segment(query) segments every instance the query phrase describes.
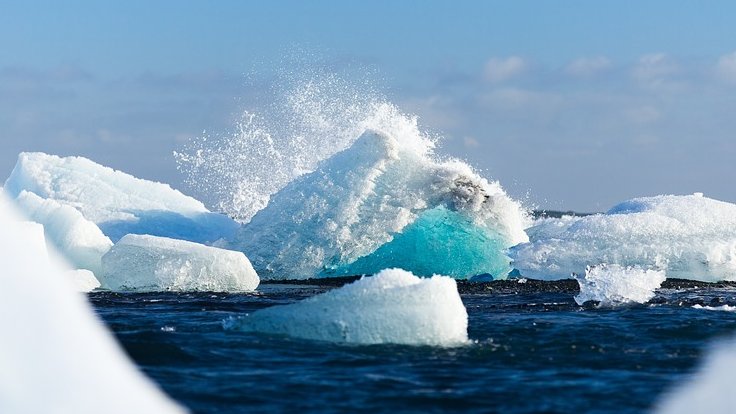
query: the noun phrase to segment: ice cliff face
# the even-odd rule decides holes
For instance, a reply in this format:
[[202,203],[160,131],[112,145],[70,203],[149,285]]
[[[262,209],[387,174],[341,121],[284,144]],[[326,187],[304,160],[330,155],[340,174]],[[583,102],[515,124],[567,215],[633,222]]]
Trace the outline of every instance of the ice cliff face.
[[424,276],[436,273],[462,278],[482,273],[490,273],[497,277],[505,277],[510,268],[503,249],[527,240],[524,228],[526,216],[519,204],[508,197],[498,183],[485,180],[460,161],[438,162],[432,156],[430,143],[415,139],[403,141],[386,133],[368,130],[351,147],[324,161],[316,171],[296,179],[272,197],[267,207],[260,211],[239,233],[230,247],[245,252],[263,278],[292,278],[375,273],[386,267],[400,266]]

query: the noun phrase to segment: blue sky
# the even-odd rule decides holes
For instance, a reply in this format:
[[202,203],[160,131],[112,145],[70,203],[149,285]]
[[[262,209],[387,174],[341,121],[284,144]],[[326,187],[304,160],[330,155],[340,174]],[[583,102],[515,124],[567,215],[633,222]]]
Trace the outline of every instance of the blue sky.
[[68,155],[77,154],[140,176],[184,186],[170,153],[203,131],[227,131],[255,95],[253,77],[267,82],[277,64],[295,50],[305,51],[338,70],[352,64],[378,74],[380,90],[405,111],[419,115],[421,125],[446,136],[440,151],[469,160],[489,178],[498,179],[514,195],[544,207],[602,211],[619,201],[636,196],[700,191],[717,199],[736,201],[732,180],[736,175],[736,24],[736,2],[691,2],[674,7],[672,2],[569,1],[459,2],[405,1],[340,2],[258,1],[181,2],[29,1],[0,4],[0,168],[9,174],[18,152],[36,150]]

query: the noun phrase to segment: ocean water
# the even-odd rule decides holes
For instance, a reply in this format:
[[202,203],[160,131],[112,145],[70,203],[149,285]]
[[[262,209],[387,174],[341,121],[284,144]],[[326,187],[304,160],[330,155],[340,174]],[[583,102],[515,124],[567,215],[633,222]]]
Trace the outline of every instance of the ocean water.
[[692,373],[713,340],[731,335],[736,329],[736,315],[727,306],[736,306],[736,287],[722,284],[708,287],[669,283],[648,304],[610,308],[577,305],[574,300],[575,287],[566,281],[532,286],[505,281],[501,290],[496,283],[459,286],[469,315],[471,345],[453,348],[386,345],[346,345],[226,330],[222,321],[270,306],[295,302],[333,287],[263,283],[254,294],[196,293],[126,293],[96,292],[89,294],[91,302],[133,360],[172,397],[196,413],[288,412],[317,413],[344,412],[510,412],[599,412],[636,413],[650,410],[663,393]]

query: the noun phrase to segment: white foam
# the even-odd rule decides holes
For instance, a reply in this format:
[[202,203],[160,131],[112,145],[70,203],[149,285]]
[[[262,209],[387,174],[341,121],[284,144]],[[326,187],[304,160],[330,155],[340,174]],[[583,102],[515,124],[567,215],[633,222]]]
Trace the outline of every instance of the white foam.
[[208,243],[230,236],[237,227],[236,223],[224,216],[209,212],[202,203],[173,189],[169,185],[136,178],[128,174],[102,166],[82,157],[60,157],[39,153],[21,153],[13,171],[5,183],[5,191],[12,197],[17,197],[24,190],[35,194],[42,198],[51,199],[76,209],[87,219],[97,224],[104,233],[114,241],[129,233],[158,235]]
[[161,393],[154,384],[137,371],[95,315],[83,296],[75,292],[62,267],[53,260],[45,260],[42,255],[46,250],[40,225],[32,223],[20,223],[4,203],[0,201],[0,284],[0,329],[2,335],[0,349],[0,412],[7,413],[166,413],[183,412]]
[[306,339],[361,344],[378,344],[387,343],[419,345],[453,346],[466,344],[468,319],[466,310],[457,291],[456,282],[451,278],[440,276],[422,279],[400,269],[387,269],[371,277],[365,277],[349,285],[289,305],[275,306],[257,311],[245,317],[229,322],[229,326],[244,330],[273,334],[282,334]]
[[243,253],[207,246],[191,242],[146,235],[134,235],[130,234],[118,241],[102,259],[102,271],[98,278],[103,288],[113,290],[160,291],[164,290],[183,291],[252,291],[259,285],[259,279],[249,261]]
[[670,195],[633,199],[617,205],[606,213],[566,220],[548,220],[528,230],[531,242],[513,247],[510,251],[514,267],[518,268],[524,276],[542,279],[568,278],[572,272],[582,273],[587,265],[605,263],[646,268],[663,268],[667,277],[693,279],[707,281],[736,280],[736,205],[707,198],[701,195],[675,196]]
[[727,305],[715,306],[705,306],[697,304],[692,306],[693,309],[707,310],[712,311],[735,312],[736,312],[736,306]]
[[438,272],[460,278],[487,272],[503,279],[511,268],[503,250],[527,239],[524,229],[527,218],[519,203],[509,198],[497,182],[489,182],[475,173],[467,164],[458,161],[438,162],[432,154],[432,142],[421,135],[414,124],[414,129],[399,131],[405,135],[395,136],[387,132],[367,131],[351,147],[323,162],[317,170],[293,181],[272,197],[267,207],[256,214],[240,232],[232,248],[244,251],[264,278],[302,278],[333,275],[374,273],[388,266],[401,266],[427,277]]
[[103,234],[95,224],[85,219],[79,211],[69,206],[61,204],[51,199],[43,199],[35,194],[24,191],[21,192],[15,201],[22,213],[30,220],[42,224],[47,242],[54,246],[73,266],[79,269],[86,269],[98,274],[101,269],[100,259],[108,251],[112,244],[109,238]]
[[629,303],[646,303],[655,296],[655,291],[666,278],[664,272],[660,270],[644,269],[636,267],[625,267],[618,265],[601,264],[587,268],[584,276],[575,275],[580,287],[580,293],[574,297],[579,306],[589,301],[597,301],[602,306],[612,306]]

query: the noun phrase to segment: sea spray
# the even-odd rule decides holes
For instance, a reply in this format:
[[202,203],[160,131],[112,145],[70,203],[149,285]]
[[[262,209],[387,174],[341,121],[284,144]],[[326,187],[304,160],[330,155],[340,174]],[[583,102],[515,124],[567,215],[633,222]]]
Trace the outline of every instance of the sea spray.
[[637,267],[625,267],[613,264],[602,264],[587,267],[584,275],[573,274],[580,285],[580,293],[575,296],[575,301],[580,305],[590,301],[596,301],[602,306],[613,306],[631,303],[645,303],[655,296],[655,291],[666,278],[664,272],[660,270],[644,269]]
[[475,173],[467,164],[457,161],[435,161],[430,144],[417,134],[393,135],[385,132],[367,131],[350,147],[322,163],[317,170],[294,180],[272,197],[270,203],[239,231],[230,248],[245,252],[263,279],[303,278],[375,273],[388,266],[399,266],[422,276],[441,274],[461,278],[486,273],[502,279],[511,270],[504,249],[527,239],[523,230],[526,216],[519,203],[509,198],[497,182],[489,182]]
[[355,86],[336,75],[323,74],[291,84],[262,114],[246,113],[234,132],[217,137],[204,136],[194,140],[181,152],[176,154],[180,168],[188,174],[190,183],[216,199],[217,207],[246,225],[227,247],[245,252],[264,279],[297,278],[374,273],[388,266],[400,266],[423,276],[439,273],[461,278],[487,273],[501,279],[511,270],[504,250],[527,239],[523,230],[527,223],[526,213],[519,203],[508,197],[499,184],[482,178],[466,163],[456,160],[442,160],[433,152],[437,139],[419,128],[417,117],[403,113],[393,104],[363,85]]
[[[232,131],[217,134],[207,133],[188,142],[181,150],[174,153],[180,171],[185,174],[187,183],[201,199],[241,222],[248,222],[256,213],[267,205],[271,196],[297,177],[314,170],[321,161],[348,147],[367,129],[375,128],[396,133],[416,129],[416,117],[404,114],[394,105],[376,91],[370,82],[348,80],[334,73],[311,68],[298,75],[294,70],[280,72],[267,91],[271,96],[257,100],[254,108],[243,111]],[[428,135],[422,135],[429,143],[435,140]]]

